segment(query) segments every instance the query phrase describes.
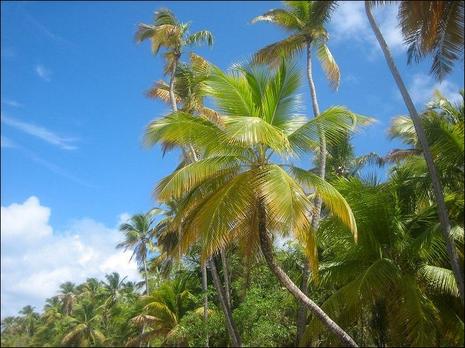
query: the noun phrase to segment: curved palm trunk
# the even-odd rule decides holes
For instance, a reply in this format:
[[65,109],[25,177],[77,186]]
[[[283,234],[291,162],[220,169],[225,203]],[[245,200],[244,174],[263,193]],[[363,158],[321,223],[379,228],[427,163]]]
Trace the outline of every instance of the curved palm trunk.
[[207,327],[208,323],[208,292],[207,294],[208,288],[208,282],[207,275],[206,264],[205,264],[201,266],[202,278],[202,289],[204,297],[204,310],[203,314],[205,333],[205,347],[209,347],[209,336]]
[[210,267],[210,271],[212,275],[213,282],[217,292],[219,302],[225,316],[228,332],[234,347],[241,347],[242,345],[240,336],[232,316],[232,312],[226,301],[226,296],[225,296],[223,287],[222,287],[215,263],[214,258],[211,258],[208,262]]
[[222,263],[223,273],[224,282],[224,286],[226,298],[226,302],[227,302],[229,307],[231,307],[231,297],[229,281],[229,275],[227,261],[226,254],[224,249],[220,249],[220,254]]
[[314,302],[309,298],[298,288],[284,271],[279,266],[274,259],[272,245],[266,227],[266,213],[263,205],[260,201],[258,212],[260,245],[262,252],[268,265],[271,270],[279,280],[283,286],[285,286],[290,293],[310,310],[328,329],[340,339],[343,344],[352,347],[358,347],[355,341],[340,327]]
[[369,3],[365,0],[365,8],[368,19],[382,50],[389,67],[402,96],[413,122],[418,139],[420,143],[427,166],[432,182],[433,190],[438,208],[438,212],[442,233],[447,245],[447,250],[451,265],[459,291],[462,304],[464,303],[464,281],[455,245],[450,233],[450,225],[447,208],[445,204],[443,192],[442,188],[427,140],[420,118],[413,103],[394,62],[393,58],[388,47],[372,14]]

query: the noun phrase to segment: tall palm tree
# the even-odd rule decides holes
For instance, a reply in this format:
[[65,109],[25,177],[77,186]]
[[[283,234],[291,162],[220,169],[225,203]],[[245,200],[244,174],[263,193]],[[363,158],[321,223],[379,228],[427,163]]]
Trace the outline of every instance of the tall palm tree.
[[153,240],[151,240],[153,217],[158,211],[154,209],[153,213],[133,215],[128,221],[120,225],[119,230],[124,234],[125,240],[117,244],[116,248],[124,248],[124,250],[133,249],[133,253],[131,256],[131,260],[134,256],[139,265],[143,266],[144,270],[145,286],[145,293],[149,294],[149,289],[147,263],[148,252],[154,248]]
[[[210,73],[210,63],[203,58],[191,52],[190,57],[190,64],[180,64],[176,72],[175,99],[181,103],[181,111],[206,117],[215,122],[219,121],[218,113],[204,105],[206,83]],[[227,261],[224,250],[220,250],[224,280],[224,291],[220,290],[221,282],[213,281],[221,303],[226,302],[230,308],[230,291]],[[169,86],[162,81],[158,81],[149,91],[147,95],[153,98],[159,99],[165,102],[169,102]],[[201,265],[202,283],[204,294],[204,320],[206,325],[208,319],[207,272],[207,265],[210,262],[205,262]],[[195,161],[199,159],[200,155],[196,149],[190,144],[190,160]],[[229,311],[224,313],[227,321],[232,323],[229,330],[235,326],[230,310],[223,307],[222,308]],[[238,344],[240,339],[236,329],[235,334],[230,338]],[[170,149],[173,145],[165,143],[163,145],[163,151]],[[210,267],[210,271],[213,273],[217,272],[216,267]],[[205,342],[208,347],[208,332],[207,331]],[[166,228],[164,221],[160,227]],[[164,236],[170,235],[165,232]],[[171,243],[173,247],[176,244]],[[222,296],[226,296],[225,300]]]
[[456,60],[463,56],[464,44],[464,1],[401,1],[399,5],[399,10],[398,15],[405,42],[408,46],[408,62],[410,63],[412,60],[419,61],[426,56],[430,55],[434,56],[431,68],[431,73],[440,80],[451,71]]
[[[320,113],[312,69],[312,49],[316,48],[317,56],[328,79],[332,88],[337,89],[339,84],[340,74],[338,66],[326,44],[329,36],[324,26],[330,18],[331,13],[337,4],[336,1],[284,1],[286,9],[273,9],[253,19],[252,23],[260,21],[268,21],[284,29],[289,36],[282,40],[265,47],[256,53],[254,57],[255,61],[262,63],[274,63],[279,62],[279,58],[283,55],[290,58],[306,49],[306,70],[313,112],[315,117]],[[321,178],[325,179],[326,169],[327,148],[324,132],[320,131],[319,174]],[[305,306],[300,302],[297,323],[297,343],[302,335],[306,321],[306,315]],[[319,224],[322,202],[322,198],[316,195],[312,221],[312,228],[316,230]],[[309,265],[304,261],[303,273],[301,283],[301,290],[308,295]]]
[[173,112],[177,111],[177,105],[175,95],[175,76],[178,64],[184,49],[187,46],[206,43],[209,45],[213,45],[213,36],[209,31],[203,30],[191,34],[189,31],[190,23],[181,23],[169,9],[162,9],[155,12],[154,23],[150,25],[142,23],[139,26],[135,36],[137,42],[141,42],[147,39],[151,39],[153,55],[156,55],[161,47],[166,47],[165,58],[166,62],[164,70],[164,74],[170,74],[169,92],[171,104]]
[[[461,299],[463,303],[465,298],[463,273],[460,266],[456,249],[453,244],[453,240],[450,233],[451,229],[447,208],[445,203],[443,190],[433,158],[421,120],[411,98],[396,66],[388,46],[376,22],[371,10],[374,2],[370,1],[365,1],[365,10],[371,26],[379,43],[394,79],[400,91],[413,123],[427,166],[429,174],[431,178],[434,195],[436,200],[439,218],[443,235],[446,241],[447,249],[454,276],[459,288]],[[422,18],[429,21],[430,16]],[[426,36],[420,35],[424,40],[427,40]]]
[[280,281],[297,299],[301,301],[334,333],[347,345],[356,346],[352,338],[333,321],[295,285],[274,260],[269,233],[292,233],[304,244],[307,255],[316,274],[318,268],[315,244],[308,216],[313,207],[308,197],[310,189],[321,196],[331,211],[342,219],[356,236],[356,226],[350,209],[341,195],[330,185],[316,175],[287,163],[277,164],[271,161],[272,154],[284,159],[303,153],[318,144],[319,130],[323,128],[328,140],[333,140],[354,127],[358,116],[343,107],[331,107],[312,120],[296,115],[296,91],[299,85],[299,74],[284,61],[274,74],[263,67],[247,67],[239,66],[229,75],[214,67],[208,82],[208,94],[213,97],[221,112],[221,126],[207,119],[180,112],[174,113],[152,122],[147,128],[146,139],[153,144],[159,142],[170,142],[179,146],[190,143],[204,151],[204,158],[179,169],[161,181],[155,190],[160,201],[183,198],[177,218],[184,231],[179,247],[184,251],[198,241],[202,246],[202,259],[206,259],[233,241],[241,243],[244,249],[255,249],[260,248],[270,268]]

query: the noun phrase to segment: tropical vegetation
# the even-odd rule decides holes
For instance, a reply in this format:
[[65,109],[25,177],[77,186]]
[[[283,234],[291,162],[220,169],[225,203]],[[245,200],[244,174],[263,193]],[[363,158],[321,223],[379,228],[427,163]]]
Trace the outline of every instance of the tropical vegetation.
[[[145,95],[170,106],[172,110],[147,124],[143,142],[149,148],[159,144],[164,153],[172,151],[180,154],[178,166],[154,186],[154,208],[134,215],[120,226],[121,242],[114,247],[130,251],[139,268],[142,282],[133,282],[117,273],[107,274],[102,281],[91,277],[81,284],[65,281],[40,311],[28,305],[16,315],[1,319],[1,346],[219,346],[464,346],[464,91],[457,100],[450,100],[438,92],[417,112],[371,10],[384,2],[365,1],[367,16],[410,114],[393,117],[387,133],[404,145],[385,154],[370,153],[357,155],[351,142],[354,133],[371,125],[377,115],[364,115],[338,104],[319,110],[311,56],[315,52],[332,87],[338,88],[340,71],[327,45],[329,37],[325,27],[338,3],[334,1],[285,1],[284,7],[261,14],[251,22],[268,21],[284,29],[289,36],[258,51],[248,62],[234,65],[227,72],[193,52],[183,61],[187,48],[199,43],[213,44],[213,34],[206,30],[190,34],[188,24],[181,22],[166,8],[155,12],[154,24],[139,24],[135,41],[151,40],[153,55],[165,48],[165,72],[170,81],[158,80]],[[416,2],[400,1],[398,17],[411,63],[432,54],[431,74],[441,80],[463,53],[463,2],[447,1]],[[309,85],[311,106],[304,106],[298,92],[303,82],[295,55],[306,50],[305,73]],[[305,115],[311,107],[312,117]]]

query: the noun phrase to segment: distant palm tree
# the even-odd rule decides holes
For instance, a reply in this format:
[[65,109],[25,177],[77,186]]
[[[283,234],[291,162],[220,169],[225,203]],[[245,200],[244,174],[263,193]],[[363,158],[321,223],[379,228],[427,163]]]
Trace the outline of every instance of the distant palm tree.
[[26,334],[31,337],[34,335],[36,326],[37,323],[39,318],[39,313],[35,312],[33,307],[29,305],[28,305],[24,307],[18,312],[23,316],[22,318],[22,322],[24,326]]
[[60,285],[60,292],[58,296],[62,303],[62,309],[64,314],[69,316],[73,309],[73,307],[76,301],[76,296],[77,290],[75,284],[71,282],[66,282]]
[[125,240],[117,244],[116,248],[124,248],[124,250],[132,249],[133,251],[130,259],[135,258],[138,264],[143,266],[144,270],[145,286],[145,293],[149,294],[149,289],[147,263],[148,252],[154,248],[153,242],[151,239],[152,230],[153,214],[136,214],[131,217],[128,222],[126,222],[120,225],[119,230],[124,234]]
[[131,340],[128,344],[148,342],[152,339],[157,337],[162,338],[163,344],[171,339],[177,329],[179,329],[179,323],[182,317],[190,310],[194,309],[195,305],[196,299],[191,292],[192,284],[189,279],[177,278],[174,280],[165,282],[148,296],[144,296],[142,300],[144,304],[144,313],[137,316],[131,320],[138,325],[146,325],[146,331],[139,336]]
[[99,325],[102,319],[100,315],[97,311],[97,304],[89,301],[84,301],[78,305],[73,312],[73,316],[71,317],[70,328],[65,334],[61,342],[62,345],[66,346],[70,345],[84,347],[92,345],[93,346],[103,346],[106,339],[103,333],[99,329]]
[[213,45],[213,36],[210,32],[205,30],[196,32],[191,34],[189,31],[190,23],[181,23],[169,9],[162,9],[155,12],[154,23],[150,25],[142,23],[140,24],[135,36],[137,42],[141,42],[150,38],[152,45],[152,51],[155,56],[161,47],[166,47],[165,58],[166,62],[164,70],[164,74],[170,74],[169,92],[171,104],[173,112],[177,111],[177,107],[175,95],[175,76],[178,64],[185,46],[206,43],[209,45]]
[[[463,304],[465,298],[464,279],[458,258],[457,252],[454,246],[450,231],[451,227],[449,219],[448,212],[444,199],[444,194],[441,182],[439,178],[425,131],[421,123],[421,120],[405,85],[396,66],[388,46],[375,20],[371,11],[374,1],[365,1],[365,10],[371,26],[379,43],[392,74],[402,96],[411,118],[425,159],[431,180],[438,211],[439,218],[443,235],[446,241],[447,249],[450,261],[459,290],[461,299]],[[415,40],[410,42],[411,44],[410,54],[416,55],[429,50],[420,49],[421,42],[428,42],[428,31],[422,31],[421,35],[407,36],[407,40]],[[400,12],[404,28],[404,32],[408,32],[406,22],[409,15],[405,8],[409,7],[405,4],[403,12]],[[460,6],[455,8],[449,15],[454,14],[454,18],[460,18],[462,15],[462,38],[463,36],[463,2],[458,2],[461,3],[462,14],[456,14],[454,11],[460,11]],[[454,20],[450,21],[452,29],[451,36],[458,29]],[[432,20],[430,14],[421,17],[423,21],[428,21]],[[436,47],[437,42],[433,38],[433,43],[431,47]],[[413,27],[418,27],[418,19],[416,19]],[[430,27],[427,23],[419,27]],[[444,40],[446,31],[442,31]],[[444,66],[437,71],[444,71]],[[436,35],[436,33],[430,33],[430,35]],[[461,42],[463,46],[463,38]]]

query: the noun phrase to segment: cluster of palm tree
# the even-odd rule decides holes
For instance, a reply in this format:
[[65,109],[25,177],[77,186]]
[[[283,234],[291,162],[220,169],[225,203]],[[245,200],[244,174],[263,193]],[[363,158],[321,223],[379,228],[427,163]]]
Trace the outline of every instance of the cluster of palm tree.
[[[157,184],[153,192],[159,206],[144,214],[135,215],[120,227],[125,239],[116,247],[131,249],[145,280],[143,295],[136,291],[137,285],[110,274],[105,284],[94,279],[76,287],[71,283],[62,284],[62,293],[48,303],[41,316],[25,307],[23,316],[2,321],[2,332],[34,344],[44,337],[53,337],[52,344],[80,345],[177,346],[307,345],[448,346],[463,345],[463,318],[464,118],[463,99],[455,104],[438,93],[419,115],[415,108],[372,13],[372,7],[385,2],[365,1],[365,10],[410,115],[394,118],[388,133],[406,145],[385,155],[371,153],[356,157],[350,141],[352,133],[373,120],[336,104],[320,112],[312,68],[312,55],[315,51],[332,88],[338,89],[340,71],[327,45],[329,36],[325,28],[338,4],[334,1],[285,1],[285,8],[271,10],[251,21],[267,21],[282,27],[289,36],[258,51],[248,63],[234,66],[227,72],[191,51],[187,63],[183,60],[186,49],[196,44],[213,44],[213,36],[209,31],[189,32],[190,25],[179,21],[170,10],[156,11],[153,24],[139,24],[136,41],[150,40],[154,55],[165,48],[165,72],[170,81],[158,81],[146,94],[171,106],[171,112],[150,122],[145,132],[145,145],[161,144],[163,151],[180,150],[179,165]],[[408,49],[409,62],[433,55],[432,73],[441,80],[463,52],[463,1],[400,2],[398,17]],[[308,118],[298,95],[301,74],[291,58],[306,51],[306,73],[314,117]],[[375,176],[366,179],[360,171],[367,163],[389,168],[388,179],[381,183]],[[299,167],[298,163],[310,163],[309,169]],[[259,314],[269,310],[270,318]]]

